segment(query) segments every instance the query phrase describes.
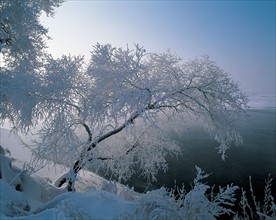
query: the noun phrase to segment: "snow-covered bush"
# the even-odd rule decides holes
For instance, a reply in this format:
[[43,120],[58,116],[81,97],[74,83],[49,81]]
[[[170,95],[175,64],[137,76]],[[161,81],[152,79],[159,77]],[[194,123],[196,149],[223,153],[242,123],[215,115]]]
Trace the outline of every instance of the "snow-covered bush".
[[183,207],[183,211],[182,211],[184,215],[187,219],[191,218],[196,219],[214,219],[219,216],[223,214],[228,214],[233,213],[230,208],[233,206],[236,199],[235,197],[235,191],[239,188],[231,184],[223,188],[219,186],[219,192],[216,194],[212,194],[211,198],[208,198],[206,194],[207,190],[211,187],[201,182],[201,181],[209,176],[206,174],[198,167],[196,167],[197,172],[197,176],[194,180],[194,185],[191,191],[186,194],[184,200]]
[[18,200],[19,199],[15,200],[11,200],[6,204],[7,208],[6,211],[7,216],[13,217],[16,216],[20,216],[29,215],[30,213],[30,206],[27,201],[23,199],[22,200]]
[[[140,213],[140,217],[144,219],[196,219],[200,220],[205,219],[211,220],[212,219],[221,219],[223,216],[228,215],[227,219],[240,220],[252,220],[256,219],[265,220],[272,220],[276,219],[276,206],[272,192],[272,178],[270,177],[265,181],[264,194],[264,198],[262,202],[257,202],[254,194],[251,179],[251,177],[249,182],[250,186],[251,201],[249,202],[245,191],[237,186],[231,184],[224,187],[218,186],[218,192],[214,194],[214,187],[211,187],[201,181],[208,177],[199,167],[196,167],[197,175],[193,183],[191,190],[187,192],[183,186],[182,188],[168,189],[163,188],[151,191],[143,195],[140,200],[140,204],[137,213]],[[238,197],[239,193],[238,192],[240,188],[242,194]],[[239,207],[237,212],[237,206]]]
[[91,219],[92,220],[91,216],[89,216],[89,214],[81,208],[79,209],[76,208],[72,200],[68,199],[63,199],[56,207],[57,211],[58,209],[57,216],[56,214],[57,219],[80,220],[87,220]]
[[[251,177],[249,177],[250,193],[250,197],[249,199],[247,195],[245,190],[244,192],[243,187],[241,190],[241,195],[239,205],[241,211],[236,213],[233,219],[236,220],[249,220],[253,219],[268,220],[275,220],[276,218],[276,204],[274,200],[274,198],[272,194],[272,184],[273,178],[272,179],[269,174],[269,178],[265,180],[264,194],[263,201],[257,201],[256,197],[254,193]],[[251,202],[248,201],[251,200]]]
[[236,200],[235,196],[235,192],[238,188],[237,186],[229,185],[223,188],[219,187],[218,193],[213,193],[210,197],[206,191],[211,188],[206,184],[201,181],[209,176],[206,174],[198,167],[196,167],[197,174],[194,180],[192,189],[188,192],[186,192],[183,185],[182,189],[177,188],[175,189],[168,189],[162,188],[158,190],[154,190],[149,192],[142,196],[140,203],[139,211],[137,212],[142,213],[140,218],[149,219],[199,219],[197,220],[206,219],[215,219],[220,216],[224,214],[231,214],[235,213],[230,209],[234,205]]

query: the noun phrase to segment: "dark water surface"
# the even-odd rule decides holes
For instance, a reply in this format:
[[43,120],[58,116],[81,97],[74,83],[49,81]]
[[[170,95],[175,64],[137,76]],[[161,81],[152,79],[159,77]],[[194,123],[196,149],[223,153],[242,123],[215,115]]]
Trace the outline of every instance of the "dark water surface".
[[238,123],[238,127],[243,140],[243,145],[237,147],[233,145],[227,152],[228,158],[223,162],[220,156],[217,152],[216,148],[218,145],[215,141],[211,140],[208,134],[201,128],[194,126],[188,129],[178,138],[182,146],[183,154],[177,158],[168,158],[169,168],[166,174],[160,173],[157,178],[159,180],[150,185],[134,177],[127,183],[131,186],[134,186],[134,190],[141,191],[157,188],[163,186],[172,188],[176,185],[182,185],[183,182],[188,189],[195,176],[195,164],[211,175],[206,180],[209,186],[216,185],[226,186],[226,184],[233,183],[248,190],[249,184],[249,176],[251,176],[254,190],[257,196],[262,196],[265,181],[270,173],[273,178],[274,187],[272,192],[275,196],[276,182],[276,160],[275,127],[275,108],[269,108],[265,109],[260,109],[250,110],[247,117],[243,119]]

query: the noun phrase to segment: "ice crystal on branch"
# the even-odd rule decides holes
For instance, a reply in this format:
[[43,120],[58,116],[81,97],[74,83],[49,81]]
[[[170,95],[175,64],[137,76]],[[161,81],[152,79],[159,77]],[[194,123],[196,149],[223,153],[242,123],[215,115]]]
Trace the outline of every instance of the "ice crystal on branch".
[[[35,151],[39,159],[47,158],[71,166],[76,175],[84,167],[88,164],[103,167],[116,175],[120,179],[126,179],[130,177],[134,168],[142,171],[144,176],[154,180],[158,170],[167,170],[165,159],[166,154],[178,154],[179,150],[174,143],[165,140],[165,135],[161,134],[162,138],[154,130],[163,129],[159,119],[163,117],[170,119],[175,115],[187,114],[194,115],[196,119],[201,120],[202,124],[220,145],[219,150],[223,159],[232,142],[239,143],[240,139],[234,128],[233,123],[246,108],[246,98],[239,89],[238,84],[232,80],[230,76],[207,57],[187,62],[183,62],[178,56],[169,52],[159,54],[146,52],[144,48],[136,44],[133,50],[113,47],[109,44],[105,45],[96,44],[93,48],[90,61],[87,66],[82,57],[65,56],[56,60],[47,55],[38,75],[34,75],[38,81],[33,81],[33,90],[28,93],[28,99],[31,103],[30,108],[22,109],[21,114],[16,114],[11,107],[6,113],[6,118],[16,118],[16,125],[21,125],[22,128],[32,125],[25,122],[26,114],[30,122],[41,120],[43,125],[39,132],[40,140]],[[147,131],[148,126],[152,129]],[[15,109],[20,109],[21,105]]]

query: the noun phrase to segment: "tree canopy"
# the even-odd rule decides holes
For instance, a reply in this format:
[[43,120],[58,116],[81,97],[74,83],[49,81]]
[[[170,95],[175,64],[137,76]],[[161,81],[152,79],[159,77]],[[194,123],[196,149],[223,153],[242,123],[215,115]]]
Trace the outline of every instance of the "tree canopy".
[[[137,45],[132,49],[117,48],[108,44],[104,45],[97,44],[92,48],[90,61],[86,63],[83,57],[63,56],[56,60],[44,51],[45,47],[44,41],[46,36],[47,30],[38,23],[38,17],[42,10],[51,15],[54,7],[59,6],[61,1],[47,1],[21,1],[15,2],[2,1],[1,14],[6,15],[1,17],[1,52],[5,64],[1,68],[1,106],[0,117],[2,122],[8,118],[19,130],[27,132],[38,124],[37,129],[40,138],[35,142],[34,154],[38,160],[48,159],[71,167],[71,176],[67,177],[69,181],[69,189],[73,189],[73,180],[79,171],[89,164],[101,169],[109,170],[119,179],[127,179],[139,168],[148,179],[154,180],[159,169],[166,170],[167,166],[165,158],[167,154],[177,154],[181,152],[179,146],[168,138],[159,122],[160,117],[170,119],[177,115],[188,114],[202,120],[202,124],[219,144],[219,152],[224,160],[226,151],[230,146],[232,142],[239,144],[241,139],[234,129],[233,123],[244,110],[247,100],[244,94],[240,91],[238,83],[232,80],[231,76],[218,66],[208,57],[204,57],[185,62],[179,57],[169,51],[160,54],[148,52],[142,47]],[[18,16],[24,16],[22,28],[17,22]],[[26,19],[24,13],[28,13],[30,23]]]
[[38,1],[26,0],[23,1],[19,0],[0,0],[0,78],[1,76],[0,85],[0,111],[1,109],[0,118],[2,120],[6,118],[12,121],[22,130],[33,124],[32,121],[35,118],[31,117],[31,109],[34,107],[31,99],[28,98],[29,94],[34,93],[38,90],[40,70],[44,66],[45,57],[47,56],[46,49],[46,41],[50,38],[47,35],[48,30],[40,23],[39,17],[43,12],[50,16],[54,16],[54,9],[62,4],[62,0],[36,0]]

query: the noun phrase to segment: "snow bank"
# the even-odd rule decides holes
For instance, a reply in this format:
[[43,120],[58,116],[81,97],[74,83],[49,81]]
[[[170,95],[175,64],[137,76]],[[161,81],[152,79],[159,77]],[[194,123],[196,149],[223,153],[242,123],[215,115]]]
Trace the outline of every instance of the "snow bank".
[[[134,192],[127,187],[123,185],[113,181],[109,181],[91,172],[83,170],[79,174],[76,183],[76,190],[80,192],[84,192],[95,189],[108,191],[118,195],[122,196],[127,199],[132,200],[139,198],[139,194]],[[0,144],[5,148],[7,148],[11,155],[15,159],[12,163],[19,167],[23,167],[27,163],[31,162],[31,151],[26,147],[24,147],[19,136],[11,133],[8,129],[4,128],[0,128]],[[55,165],[50,162],[49,161],[48,165],[42,168],[36,172],[35,178],[37,179],[43,177],[37,182],[44,181],[43,178],[47,178],[51,181],[54,182],[70,169],[60,165]],[[23,140],[27,142],[29,140]]]
[[[38,175],[30,173],[26,172],[24,165],[31,160],[31,153],[30,149],[23,147],[19,137],[10,133],[9,129],[0,128],[0,144],[8,150],[1,149],[1,161],[0,168],[1,172],[0,185],[1,192],[0,197],[1,201],[0,218],[4,219],[91,219],[91,215],[95,219],[117,219],[128,215],[132,215],[138,204],[137,201],[140,195],[127,187],[118,183],[104,179],[93,173],[88,171],[81,171],[76,182],[76,189],[79,193],[64,193],[65,189],[56,187],[50,181],[59,177],[61,173],[65,173],[68,169],[61,166],[55,168],[52,164],[39,170]],[[16,191],[16,187],[22,191]],[[48,178],[43,178],[39,176],[40,175]],[[10,155],[7,154],[9,151]]]
[[0,181],[0,202],[1,200],[0,207],[0,218],[2,219],[7,216],[13,216],[19,214],[27,214],[29,210],[30,212],[30,207],[23,193],[14,190],[14,188],[12,187],[7,183],[1,180]]
[[[7,128],[0,128],[0,144],[2,147],[7,149],[15,160],[13,163],[14,164],[20,167],[21,167],[25,166],[31,162],[31,150],[22,144],[21,137],[13,133],[11,133],[11,130]],[[36,174],[42,177],[46,177],[53,181],[59,177],[62,173],[66,172],[66,168],[62,166],[54,166],[54,164],[50,162],[49,161],[48,165],[37,171]],[[28,142],[27,138],[22,135],[23,141],[27,143]]]
[[[58,188],[45,180],[45,179],[33,174],[31,175],[23,171],[22,169],[11,164],[12,159],[1,153],[0,174],[0,218],[3,219],[74,219],[121,219],[125,216],[133,215],[138,206],[138,202],[136,200],[138,194],[124,186],[119,184],[113,183],[109,181],[104,182],[96,175],[88,172],[84,174],[86,178],[84,182],[81,176],[78,182],[79,183],[89,182],[89,178],[93,177],[97,184],[90,184],[89,186],[94,189],[82,193],[78,192],[72,193],[66,192],[65,188]],[[13,184],[15,177],[18,178],[19,187]],[[96,186],[106,190],[111,190],[112,192],[101,190],[97,190]],[[8,172],[10,176],[3,175]],[[5,152],[1,148],[1,152]],[[116,195],[117,192],[121,195]],[[130,200],[125,199],[126,197]]]
[[43,213],[46,211],[51,209],[56,212],[58,217],[64,217],[69,218],[79,219],[80,216],[88,218],[89,217],[95,219],[121,219],[125,214],[125,216],[129,215],[135,211],[139,203],[134,202],[130,202],[123,199],[115,194],[100,190],[94,190],[84,193],[65,193],[57,197],[53,200],[46,204],[36,211],[38,213]]
[[[43,205],[38,209],[31,215],[29,206],[27,202],[24,198],[21,193],[15,191],[6,184],[0,181],[1,185],[1,190],[5,191],[5,197],[1,198],[1,219],[9,219],[12,217],[12,219],[52,219],[115,219],[120,219],[124,216],[127,216],[135,212],[135,211],[139,203],[129,202],[111,193],[103,191],[92,191],[84,193],[65,193],[57,197],[53,200]],[[21,208],[25,208],[25,213],[21,209],[21,212],[16,213],[20,208],[15,209],[14,206],[12,206],[10,201],[15,201],[23,207]],[[20,217],[13,217],[20,214]]]

